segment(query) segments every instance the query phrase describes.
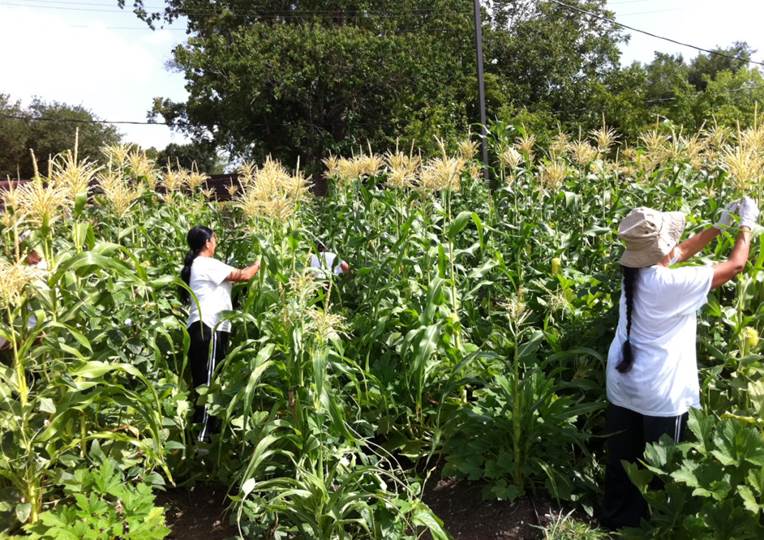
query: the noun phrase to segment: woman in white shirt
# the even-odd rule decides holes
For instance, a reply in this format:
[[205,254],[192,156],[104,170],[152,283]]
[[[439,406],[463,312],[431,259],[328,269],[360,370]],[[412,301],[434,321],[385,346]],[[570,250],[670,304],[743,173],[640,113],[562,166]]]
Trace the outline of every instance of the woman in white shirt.
[[[647,503],[626,475],[621,460],[636,462],[643,455],[646,443],[657,442],[664,433],[677,442],[682,439],[690,407],[700,408],[698,373],[696,359],[696,312],[705,304],[709,290],[720,286],[742,271],[748,258],[751,230],[758,217],[759,211],[754,201],[747,197],[725,208],[720,222],[677,245],[686,223],[681,212],[661,212],[647,208],[635,208],[619,224],[619,236],[627,245],[621,260],[623,279],[618,326],[608,354],[607,371],[607,395],[609,403],[607,418],[608,452],[601,523],[611,529],[639,526],[640,520],[648,517]],[[687,260],[699,252],[724,229],[729,227],[734,211],[740,215],[740,228],[735,245],[727,261],[713,266],[670,268],[672,264]]]
[[311,253],[310,266],[315,276],[319,279],[328,279],[330,274],[337,276],[350,273],[350,266],[346,261],[339,259],[336,253],[328,250],[323,242],[317,240],[318,255]]
[[[195,298],[191,297],[185,289],[183,291],[184,299],[191,302],[187,325],[190,338],[189,359],[194,389],[203,384],[209,385],[216,366],[226,355],[231,322],[219,320],[221,312],[232,310],[231,291],[233,282],[248,281],[253,278],[260,268],[259,261],[243,269],[237,269],[222,262],[214,257],[217,245],[217,238],[210,228],[203,226],[195,226],[187,233],[187,242],[189,247],[180,276],[190,288]],[[205,440],[208,435],[208,418],[207,408],[196,407],[193,422],[203,424],[198,440]]]

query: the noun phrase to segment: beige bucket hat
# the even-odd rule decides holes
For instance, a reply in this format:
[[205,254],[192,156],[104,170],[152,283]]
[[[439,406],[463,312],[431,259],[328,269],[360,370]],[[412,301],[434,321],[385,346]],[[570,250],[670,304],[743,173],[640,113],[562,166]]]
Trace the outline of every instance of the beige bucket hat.
[[662,212],[646,207],[640,207],[632,210],[619,224],[619,236],[626,245],[626,249],[619,261],[623,266],[637,268],[655,265],[677,245],[685,226],[685,218],[682,212]]

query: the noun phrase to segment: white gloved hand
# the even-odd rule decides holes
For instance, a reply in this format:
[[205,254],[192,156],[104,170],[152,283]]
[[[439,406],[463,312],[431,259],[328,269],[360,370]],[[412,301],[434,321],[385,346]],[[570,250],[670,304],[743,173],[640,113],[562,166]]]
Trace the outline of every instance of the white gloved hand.
[[759,215],[759,209],[755,201],[749,197],[744,197],[740,202],[738,211],[740,218],[740,226],[752,228],[755,226]]
[[714,228],[721,230],[728,228],[731,224],[732,220],[732,215],[738,213],[739,209],[740,201],[734,201],[726,206],[723,210],[720,218],[718,222],[714,224]]

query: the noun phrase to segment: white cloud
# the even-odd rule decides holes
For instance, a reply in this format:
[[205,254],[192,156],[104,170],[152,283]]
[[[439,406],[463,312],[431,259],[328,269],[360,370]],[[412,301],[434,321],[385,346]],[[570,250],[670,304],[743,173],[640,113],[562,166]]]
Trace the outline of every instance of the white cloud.
[[[116,13],[105,17],[86,14],[69,15],[29,8],[17,9],[4,8],[0,5],[0,72],[4,74],[0,91],[28,103],[35,95],[47,101],[53,100],[86,107],[103,119],[145,121],[155,95],[180,100],[186,99],[182,74],[169,72],[165,67],[172,47],[185,37],[183,33],[171,30],[149,31],[131,13]],[[126,140],[146,146],[164,147],[168,142],[184,142],[184,138],[161,126],[139,126],[119,125]]]

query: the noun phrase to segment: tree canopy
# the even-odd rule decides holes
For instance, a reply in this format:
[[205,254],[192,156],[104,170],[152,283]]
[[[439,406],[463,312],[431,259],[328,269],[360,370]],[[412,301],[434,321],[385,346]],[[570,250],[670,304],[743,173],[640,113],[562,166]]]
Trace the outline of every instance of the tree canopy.
[[[166,0],[159,11],[153,11],[141,0],[116,0],[152,26],[184,18],[189,38],[174,50],[174,65],[186,78],[189,97],[184,103],[158,97],[152,110],[200,144],[220,147],[236,158],[260,159],[269,154],[294,165],[300,155],[305,166],[317,165],[327,154],[411,144],[434,147],[434,135],[450,138],[462,135],[478,118],[472,3],[458,0],[223,0],[213,3],[203,0]],[[660,117],[696,129],[711,116],[724,122],[749,122],[762,92],[760,71],[748,68],[753,50],[745,43],[736,43],[717,54],[701,54],[688,63],[682,56],[658,53],[651,63],[621,67],[619,47],[629,38],[611,19],[605,0],[566,0],[565,5],[547,0],[490,0],[482,2],[488,117],[510,122],[529,121],[555,129],[588,130],[606,121],[629,139]]]
[[[456,0],[354,0],[277,2],[225,0],[212,5],[203,0],[168,0],[162,13],[150,13],[139,0],[131,4],[138,15],[151,24],[186,17],[189,39],[174,51],[175,66],[185,74],[190,96],[184,104],[158,98],[153,111],[199,140],[211,140],[238,156],[261,158],[268,153],[293,163],[299,156],[313,164],[330,152],[348,152],[366,146],[389,146],[399,139],[401,144],[434,145],[434,135],[462,134],[476,118],[476,76],[472,3]],[[488,95],[491,109],[541,105],[551,108],[585,101],[593,79],[618,68],[618,42],[624,38],[610,23],[590,21],[555,4],[516,0],[500,0],[486,5],[485,16]],[[585,0],[581,4],[604,13],[604,0]],[[547,48],[536,46],[541,39]]]
[[101,155],[100,149],[105,145],[115,144],[120,141],[120,135],[112,125],[98,123],[98,118],[85,108],[56,102],[49,103],[36,99],[26,108],[17,101],[12,101],[8,95],[0,94],[0,178],[30,178],[35,174],[30,149],[34,150],[41,171],[47,171],[49,158],[72,148],[75,140],[75,133],[79,129],[79,140],[78,151],[80,156],[98,160]]

